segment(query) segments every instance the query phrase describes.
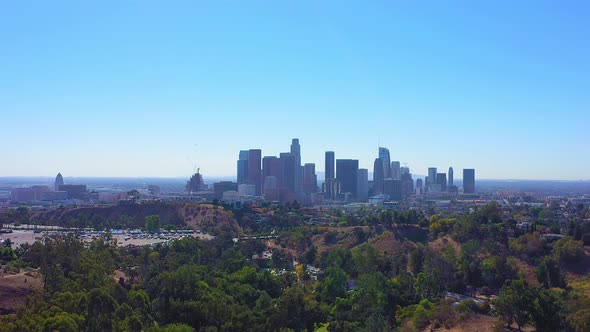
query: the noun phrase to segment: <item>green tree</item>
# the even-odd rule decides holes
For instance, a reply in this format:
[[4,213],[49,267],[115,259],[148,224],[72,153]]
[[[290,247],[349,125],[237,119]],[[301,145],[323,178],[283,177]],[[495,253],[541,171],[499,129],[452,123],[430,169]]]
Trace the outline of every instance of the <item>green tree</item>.
[[338,297],[346,297],[346,284],[348,277],[345,272],[341,269],[337,267],[331,267],[326,270],[326,272],[324,276],[324,280],[320,284],[320,295],[323,300],[329,302],[333,303]]
[[520,330],[532,321],[531,313],[534,309],[533,307],[535,298],[535,294],[525,280],[519,279],[517,280],[509,280],[502,288],[500,292],[500,296],[494,300],[495,309],[495,313],[502,318],[508,324],[515,322]]
[[560,262],[570,263],[574,263],[580,260],[583,256],[584,252],[583,245],[582,241],[577,241],[570,237],[566,237],[557,241],[554,245],[553,250],[553,254],[556,259]]
[[547,256],[548,257],[544,257],[535,269],[535,274],[537,279],[543,286],[548,288],[555,287],[560,287],[564,285],[564,281],[563,276],[560,271],[558,263],[555,258]]
[[534,289],[534,301],[532,305],[531,318],[535,326],[537,332],[550,332],[562,330],[565,319],[565,309],[562,297],[558,292],[550,289]]
[[160,226],[160,219],[159,215],[150,215],[145,217],[145,229],[147,232],[154,233],[159,232]]

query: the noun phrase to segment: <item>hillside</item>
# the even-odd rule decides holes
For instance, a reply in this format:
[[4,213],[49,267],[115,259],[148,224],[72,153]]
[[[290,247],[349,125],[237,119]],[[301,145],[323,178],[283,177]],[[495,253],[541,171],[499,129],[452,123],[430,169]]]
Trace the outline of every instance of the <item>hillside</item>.
[[145,217],[157,214],[160,218],[160,226],[164,228],[168,225],[178,228],[185,228],[200,229],[212,233],[217,233],[222,230],[237,235],[238,226],[232,213],[224,210],[220,207],[209,204],[178,203],[149,202],[137,204],[124,204],[112,206],[102,206],[63,208],[47,211],[31,212],[29,219],[31,223],[47,224],[72,227],[93,227],[99,229],[124,228],[143,228],[145,224]]

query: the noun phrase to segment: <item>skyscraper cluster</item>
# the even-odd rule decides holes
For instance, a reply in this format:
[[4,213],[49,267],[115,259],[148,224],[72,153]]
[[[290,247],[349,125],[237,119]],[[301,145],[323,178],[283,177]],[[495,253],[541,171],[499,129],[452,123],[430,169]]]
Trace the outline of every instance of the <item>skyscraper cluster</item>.
[[[307,203],[318,203],[324,200],[367,201],[370,196],[379,196],[387,199],[399,201],[415,192],[414,182],[409,167],[401,165],[400,161],[391,161],[390,150],[384,147],[378,147],[378,157],[374,160],[373,181],[369,181],[369,170],[360,168],[358,159],[336,159],[334,151],[325,151],[325,180],[319,193],[315,163],[301,163],[301,148],[298,138],[293,138],[289,152],[283,152],[276,156],[262,156],[261,149],[240,150],[237,169],[238,190],[240,194],[263,196],[269,200],[286,202],[295,200]],[[416,186],[422,192],[458,192],[454,182],[452,166],[447,173],[438,173],[436,167],[430,167],[423,185],[422,179],[416,180]],[[474,169],[464,169],[464,193],[473,193],[475,190]]]
[[302,201],[311,201],[312,195],[317,193],[317,177],[314,163],[301,164],[301,148],[299,144],[299,139],[294,138],[290,147],[290,151],[281,153],[277,156],[266,156],[262,157],[262,151],[259,149],[241,150],[239,154],[239,159],[237,163],[238,186],[242,188],[251,188],[254,195],[264,195],[268,200],[289,201],[295,200]]
[[[449,167],[448,173],[439,173],[436,167],[428,167],[428,174],[425,179],[425,191],[431,193],[445,192],[458,193],[458,188],[454,182],[454,172],[453,167]],[[463,190],[464,194],[471,194],[475,193],[475,169],[463,169]]]
[[375,159],[373,173],[373,188],[372,193],[375,195],[386,195],[393,200],[400,200],[414,192],[414,185],[411,173],[408,167],[401,167],[400,161],[391,161],[389,148],[379,147],[378,158]]

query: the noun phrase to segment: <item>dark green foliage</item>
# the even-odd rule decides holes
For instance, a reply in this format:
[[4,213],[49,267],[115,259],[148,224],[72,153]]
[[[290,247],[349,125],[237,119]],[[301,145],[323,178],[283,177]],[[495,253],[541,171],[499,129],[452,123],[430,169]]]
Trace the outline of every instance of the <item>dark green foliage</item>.
[[565,324],[565,309],[562,295],[553,290],[533,287],[527,284],[525,280],[510,280],[501,290],[500,295],[494,302],[495,306],[495,312],[508,324],[515,322],[520,329],[530,323],[534,325],[538,331],[556,331],[561,329]]
[[548,288],[553,287],[560,287],[564,286],[565,282],[563,276],[560,271],[558,263],[554,258],[550,257],[544,257],[537,266],[535,270],[535,274],[538,280],[543,286]]
[[[50,238],[45,242],[0,252],[10,263],[40,268],[44,278],[45,294],[34,299],[14,317],[2,320],[8,331],[49,330],[72,331],[312,331],[323,325],[330,331],[380,331],[438,329],[447,328],[475,313],[489,313],[489,303],[477,304],[470,299],[455,305],[445,291],[467,294],[482,286],[485,293],[500,294],[495,303],[495,313],[507,323],[516,321],[520,327],[533,324],[539,332],[569,329],[585,331],[590,324],[589,302],[571,289],[548,289],[566,286],[561,271],[579,255],[579,242],[568,239],[557,242],[550,257],[548,247],[538,233],[526,234],[509,241],[506,231],[515,228],[514,222],[503,222],[500,207],[492,203],[462,215],[439,214],[426,219],[424,212],[383,210],[364,208],[354,213],[335,209],[327,213],[327,223],[320,226],[306,224],[313,213],[294,203],[273,208],[266,221],[259,220],[254,211],[269,208],[247,206],[235,212],[236,219],[245,235],[255,231],[279,235],[273,239],[232,241],[233,229],[220,227],[216,238],[208,242],[185,237],[166,245],[138,248],[116,248],[107,236],[91,243],[83,243],[70,236]],[[138,225],[154,232],[171,225],[172,214],[148,208],[140,214],[107,215],[82,208],[75,217],[63,219],[80,225],[97,224],[106,227],[118,224]],[[535,273],[543,287],[532,287],[522,280],[515,280],[517,261],[510,253],[537,263]],[[394,246],[384,248],[384,238],[375,238],[385,231],[387,236],[395,235]],[[313,276],[309,267],[293,266],[294,255],[299,263],[317,266],[323,270]],[[251,258],[265,250],[272,245],[272,259]],[[332,228],[325,225],[340,223],[354,227]],[[572,234],[584,235],[583,230],[572,229]],[[113,278],[115,269],[125,277]]]
[[152,233],[159,232],[160,226],[160,217],[157,215],[152,215],[145,217],[145,231]]
[[575,241],[572,237],[567,237],[557,241],[554,245],[553,250],[553,254],[556,259],[560,262],[569,263],[574,263],[580,260],[584,254],[584,250],[582,241]]

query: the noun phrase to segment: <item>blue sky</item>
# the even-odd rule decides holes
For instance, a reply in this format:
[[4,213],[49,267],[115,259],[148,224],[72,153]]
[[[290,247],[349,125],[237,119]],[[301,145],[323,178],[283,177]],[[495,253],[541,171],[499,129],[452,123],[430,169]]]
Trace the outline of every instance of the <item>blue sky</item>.
[[67,176],[188,176],[196,163],[206,176],[235,175],[235,163],[240,149],[261,148],[266,156],[289,149],[290,138],[300,137],[303,162],[315,162],[317,170],[323,170],[323,151],[334,150],[337,158],[359,158],[361,167],[372,169],[378,143],[391,149],[391,158],[408,164],[414,173],[425,174],[428,166],[463,168],[474,167],[478,178],[561,179],[590,179],[590,60],[590,5],[584,1],[288,1],[4,1],[0,3],[0,138],[3,147],[0,176],[53,175],[60,171]]

